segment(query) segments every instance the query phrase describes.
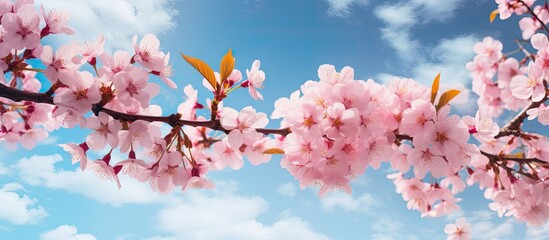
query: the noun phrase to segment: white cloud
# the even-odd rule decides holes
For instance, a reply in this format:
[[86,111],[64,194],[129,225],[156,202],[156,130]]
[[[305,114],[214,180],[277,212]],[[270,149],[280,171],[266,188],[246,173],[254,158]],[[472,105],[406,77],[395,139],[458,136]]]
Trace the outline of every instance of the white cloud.
[[492,222],[493,219],[496,214],[495,212],[487,211],[481,210],[483,211],[478,211],[472,212],[470,216],[467,217],[467,221],[470,222],[472,229],[472,236],[476,239],[509,239],[507,238],[513,231],[513,226],[512,219],[509,219],[504,222],[499,224]]
[[369,211],[372,206],[376,205],[376,201],[369,193],[365,193],[360,196],[356,198],[350,195],[340,192],[334,192],[326,196],[321,199],[321,205],[324,210],[330,211],[334,211],[341,208],[345,212],[353,212],[358,211],[365,212]]
[[297,186],[293,183],[292,182],[288,182],[288,183],[283,184],[278,187],[277,192],[282,195],[290,197],[294,197],[298,190]]
[[363,7],[367,5],[368,4],[368,0],[324,0],[328,3],[329,7],[327,14],[331,16],[344,18],[350,16],[353,12],[352,8],[356,6],[360,6]]
[[328,239],[327,237],[313,230],[308,223],[297,217],[286,216],[270,225],[259,222],[257,218],[268,209],[268,204],[264,199],[256,196],[241,196],[236,194],[234,188],[220,188],[215,191],[201,192],[187,192],[184,199],[178,204],[167,207],[158,213],[158,228],[174,236],[165,237],[155,236],[149,239],[202,239],[206,240],[223,239],[290,239],[315,240]]
[[104,0],[37,0],[35,4],[44,4],[46,11],[53,8],[70,13],[69,26],[73,27],[77,32],[75,38],[70,38],[80,41],[86,41],[95,40],[100,34],[104,34],[106,41],[106,49],[112,48],[131,49],[131,39],[133,35],[137,34],[141,36],[147,33],[159,34],[171,29],[175,26],[174,17],[178,13],[175,9],[171,0]]
[[402,239],[417,240],[418,238],[408,231],[410,230],[406,228],[404,224],[396,220],[384,215],[379,215],[375,221],[371,224],[371,228],[374,233],[370,237],[369,239],[376,240],[395,240]]
[[32,199],[26,195],[19,195],[16,191],[25,189],[19,184],[17,183],[10,183],[4,185],[0,190],[0,220],[5,220],[12,223],[17,225],[28,224],[32,224],[36,223],[40,220],[49,215],[42,206],[40,206],[33,208],[33,206],[37,201],[36,199]]
[[19,169],[22,180],[32,185],[42,186],[53,189],[62,189],[70,192],[77,193],[96,200],[113,206],[118,207],[124,204],[133,203],[139,204],[161,202],[168,202],[174,199],[172,195],[162,195],[151,190],[149,185],[137,181],[124,175],[119,176],[123,188],[118,189],[115,183],[110,181],[104,180],[94,175],[93,171],[87,171],[81,172],[80,170],[70,171],[55,169],[55,163],[63,160],[59,154],[45,156],[33,156],[29,158],[23,158],[17,163],[16,168]]
[[526,235],[525,239],[534,240],[542,240],[547,239],[547,236],[549,236],[549,223],[548,221],[545,225],[538,227],[528,227],[526,231]]
[[0,176],[5,175],[7,175],[9,171],[8,170],[7,168],[3,166],[2,162],[0,162]]
[[78,229],[74,226],[66,225],[62,225],[54,229],[40,234],[40,240],[96,240],[96,239],[93,235],[89,234],[78,234]]
[[422,46],[420,42],[413,37],[411,29],[419,24],[423,24],[435,21],[443,21],[451,17],[455,11],[461,4],[461,0],[434,1],[430,0],[411,0],[393,4],[395,3],[378,6],[373,10],[376,17],[383,21],[386,26],[380,29],[382,39],[388,43],[388,45],[396,51],[398,57],[408,62],[418,62],[422,57]]

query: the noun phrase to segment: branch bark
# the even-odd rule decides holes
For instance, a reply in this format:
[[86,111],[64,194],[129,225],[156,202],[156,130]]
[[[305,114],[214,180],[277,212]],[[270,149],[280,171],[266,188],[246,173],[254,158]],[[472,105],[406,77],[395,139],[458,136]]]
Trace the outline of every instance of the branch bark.
[[[155,116],[132,114],[124,113],[109,109],[104,107],[99,104],[94,104],[92,107],[92,111],[97,114],[103,112],[118,120],[131,121],[141,120],[149,122],[162,122],[174,126],[183,126],[206,127],[215,130],[221,131],[228,134],[230,131],[222,126],[219,120],[199,121],[184,120],[180,119],[180,114],[173,114],[166,116]],[[24,91],[0,84],[0,96],[15,101],[28,101],[38,103],[44,103],[54,105],[53,97],[44,93],[37,93]],[[289,128],[275,129],[260,128],[255,130],[266,135],[271,134],[275,134],[285,136],[291,132]]]

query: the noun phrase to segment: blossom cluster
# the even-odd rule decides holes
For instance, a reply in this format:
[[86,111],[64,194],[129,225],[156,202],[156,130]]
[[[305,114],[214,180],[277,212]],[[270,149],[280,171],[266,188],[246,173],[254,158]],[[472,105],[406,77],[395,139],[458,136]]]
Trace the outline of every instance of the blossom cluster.
[[[99,177],[111,180],[121,187],[118,175],[124,174],[151,185],[153,190],[166,194],[176,188],[212,188],[213,184],[206,176],[209,172],[226,168],[241,169],[245,158],[254,166],[270,161],[273,154],[284,154],[279,164],[298,180],[302,188],[312,186],[318,188],[320,197],[335,189],[351,193],[351,182],[371,167],[377,170],[384,162],[394,170],[389,176],[409,208],[419,211],[423,216],[436,217],[459,210],[457,195],[468,185],[478,184],[492,202],[489,207],[500,215],[512,216],[533,225],[542,225],[549,217],[549,143],[546,136],[522,131],[519,127],[525,119],[536,119],[543,125],[549,124],[549,107],[543,104],[547,99],[547,78],[549,74],[549,42],[545,34],[535,34],[549,19],[547,5],[531,8],[533,1],[496,0],[501,20],[513,14],[531,13],[532,17],[521,20],[523,35],[537,52],[531,55],[518,41],[519,50],[527,55],[521,60],[504,55],[502,43],[489,37],[474,46],[476,56],[467,66],[473,78],[472,90],[479,95],[479,110],[475,116],[459,116],[452,112],[451,101],[460,91],[456,90],[439,91],[440,75],[436,77],[431,88],[409,78],[394,78],[385,86],[373,80],[357,80],[351,67],[345,67],[338,72],[334,65],[324,64],[318,68],[318,81],[307,81],[289,97],[277,100],[270,119],[281,119],[281,129],[265,129],[269,121],[266,115],[249,106],[237,110],[223,105],[226,98],[237,89],[246,87],[252,99],[263,100],[261,90],[266,77],[259,60],[255,60],[245,74],[234,68],[235,60],[230,51],[222,58],[218,73],[201,60],[181,54],[184,59],[203,75],[203,86],[213,95],[203,103],[198,100],[198,90],[189,84],[183,88],[184,97],[175,114],[162,116],[163,109],[150,101],[160,93],[160,86],[150,77],[157,77],[172,89],[178,86],[171,79],[170,53],[163,52],[157,37],[151,34],[132,38],[133,51],[118,50],[111,54],[104,51],[105,38],[101,36],[92,42],[66,44],[56,48],[42,44],[44,38],[54,34],[73,34],[74,30],[67,26],[68,15],[52,10],[46,15],[44,8],[36,11],[33,0],[0,1],[0,67],[5,73],[0,79],[0,142],[12,150],[19,142],[26,150],[48,137],[48,131],[79,126],[91,130],[84,142],[60,145],[84,171],[94,171]],[[500,128],[496,119],[504,110],[525,112],[512,124]],[[448,235],[468,237],[468,226],[461,220],[447,230]],[[32,60],[40,61],[44,69],[34,68],[28,63]],[[128,157],[117,162],[111,161],[116,152]],[[99,159],[90,159],[92,150],[102,154]],[[41,82],[35,77],[41,73],[48,80]],[[205,110],[210,113],[208,118],[199,114]],[[41,92],[44,83],[48,91]]]

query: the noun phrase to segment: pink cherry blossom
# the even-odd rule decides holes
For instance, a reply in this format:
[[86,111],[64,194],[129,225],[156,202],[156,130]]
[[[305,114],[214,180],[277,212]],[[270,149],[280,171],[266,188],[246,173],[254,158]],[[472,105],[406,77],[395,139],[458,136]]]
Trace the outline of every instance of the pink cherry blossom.
[[33,149],[37,142],[43,141],[43,140],[47,139],[48,135],[47,131],[45,129],[39,128],[32,128],[26,130],[22,132],[20,138],[20,142],[23,147],[24,148],[28,150]]
[[320,80],[321,83],[327,83],[331,85],[335,85],[339,83],[345,84],[346,83],[354,79],[354,69],[350,67],[346,66],[339,72],[336,71],[334,65],[324,64],[318,68],[318,76]]
[[131,57],[129,53],[125,51],[118,50],[111,56],[107,53],[102,53],[100,56],[101,62],[104,64],[98,69],[99,75],[103,81],[109,82],[112,81],[113,76],[118,73],[126,70],[130,65]]
[[538,108],[533,108],[526,111],[528,112],[525,112],[529,115],[528,119],[531,120],[537,118],[540,123],[544,125],[549,125],[549,107],[542,103]]
[[107,142],[111,148],[117,147],[118,143],[118,132],[122,129],[122,124],[117,120],[113,120],[110,116],[103,112],[100,112],[98,117],[87,118],[87,127],[95,131],[86,137],[86,142],[89,147],[94,150],[98,150],[102,149],[106,146]]
[[94,171],[95,175],[102,179],[108,180],[115,181],[120,190],[121,186],[117,173],[121,170],[122,166],[118,166],[115,168],[109,165],[108,161],[110,161],[110,153],[103,158],[104,159],[100,159],[93,161],[89,161],[88,165],[89,163],[88,169]]
[[121,152],[126,152],[130,150],[130,146],[138,143],[142,146],[147,148],[152,146],[152,140],[149,127],[149,123],[141,120],[133,121],[129,126],[127,130],[123,129],[118,132],[119,144]]
[[442,154],[438,148],[429,148],[426,144],[419,141],[419,138],[414,138],[414,147],[408,154],[407,160],[414,168],[414,176],[417,178],[422,179],[428,171],[435,177],[439,177],[444,176],[448,174],[448,163],[442,158]]
[[526,7],[527,6],[531,6],[535,0],[520,0],[522,1],[516,0],[495,0],[495,1],[498,5],[498,9],[499,15],[501,20],[504,20],[510,17],[513,13],[519,15],[526,13],[528,11]]
[[156,71],[161,71],[165,66],[164,54],[161,52],[159,50],[160,41],[156,37],[155,35],[151,34],[147,34],[143,36],[138,46],[137,41],[138,37],[134,36],[132,39],[133,46],[136,54],[133,59],[144,67],[151,70]]
[[243,87],[248,87],[249,92],[253,99],[258,100],[263,100],[263,96],[256,90],[263,88],[263,83],[265,79],[265,75],[264,71],[260,70],[259,71],[260,66],[260,62],[259,60],[255,60],[252,65],[251,69],[250,70],[246,69],[247,80],[240,85]]
[[545,97],[545,88],[543,84],[544,76],[542,69],[535,64],[531,63],[528,66],[528,77],[520,75],[513,77],[510,84],[510,88],[513,95],[514,96],[520,99],[527,99],[532,98],[532,101],[537,102],[541,100]]
[[86,63],[87,62],[91,64],[91,65],[95,65],[96,61],[96,58],[102,54],[104,49],[105,40],[103,35],[100,35],[94,42],[88,41],[83,43],[80,48],[81,52],[80,53],[82,57],[81,58],[77,57],[76,57],[72,59],[75,63],[80,64]]
[[479,42],[474,45],[474,51],[481,56],[485,58],[489,61],[492,62],[496,62],[500,60],[502,56],[502,52],[503,46],[501,42],[494,39],[490,37],[485,37],[482,42]]
[[25,4],[16,11],[16,13],[6,13],[2,18],[1,22],[6,34],[3,38],[4,41],[13,48],[17,50],[28,49],[35,49],[40,43],[40,33],[39,29],[40,17],[32,4]]
[[467,223],[465,218],[458,218],[455,223],[456,224],[447,224],[444,230],[447,235],[448,233],[448,240],[470,240],[471,238],[471,227],[469,223]]
[[400,131],[411,136],[415,136],[422,133],[429,131],[433,128],[434,124],[432,120],[436,117],[436,110],[434,105],[427,101],[423,99],[418,99],[411,102],[411,107],[405,110],[402,117]]
[[114,86],[116,89],[116,95],[121,102],[127,106],[131,106],[133,99],[140,103],[141,107],[145,108],[149,106],[150,99],[158,94],[160,90],[158,85],[148,82],[148,73],[143,68],[137,67],[132,67],[125,71],[115,75],[113,79]]
[[52,82],[58,80],[69,83],[75,77],[76,71],[80,66],[79,64],[75,64],[72,60],[79,52],[80,48],[77,44],[68,44],[70,45],[65,45],[56,50],[55,56],[53,53],[53,49],[49,46],[45,46],[40,57],[43,63],[46,67],[44,73],[48,79]]
[[335,103],[327,108],[327,116],[321,123],[321,127],[328,137],[332,138],[336,138],[342,135],[346,137],[352,137],[357,133],[356,130],[360,123],[360,117],[357,109],[353,108],[349,109],[345,109],[344,105],[340,103]]
[[92,104],[98,103],[100,101],[101,97],[99,90],[98,82],[91,73],[87,72],[76,72],[75,78],[66,79],[62,82],[69,87],[65,88],[60,88],[54,97],[54,103],[60,106],[63,106],[75,109],[78,113],[83,114],[91,110]]
[[85,142],[83,143],[78,145],[73,143],[62,144],[58,145],[61,147],[70,154],[71,154],[72,164],[74,164],[78,162],[80,163],[80,167],[82,171],[86,169],[87,164],[88,160],[86,153],[89,149],[87,144]]
[[217,142],[213,144],[212,149],[215,156],[215,164],[216,168],[221,169],[225,168],[228,164],[233,170],[237,170],[243,167],[244,162],[242,158],[242,154],[237,150],[232,147],[231,146],[228,141],[228,138],[223,138],[222,140]]
[[55,9],[50,10],[46,16],[46,14],[43,5],[40,6],[41,14],[45,21],[46,26],[41,32],[41,37],[51,34],[57,34],[62,33],[66,34],[71,35],[75,33],[74,29],[66,25],[68,21],[69,15],[67,12],[59,12]]
[[222,126],[228,130],[231,130],[228,137],[228,142],[235,148],[239,148],[243,144],[251,144],[257,139],[257,135],[256,128],[262,128],[266,126],[268,122],[266,114],[262,113],[256,113],[255,109],[249,106],[244,108],[239,112],[231,108],[225,108],[220,120]]

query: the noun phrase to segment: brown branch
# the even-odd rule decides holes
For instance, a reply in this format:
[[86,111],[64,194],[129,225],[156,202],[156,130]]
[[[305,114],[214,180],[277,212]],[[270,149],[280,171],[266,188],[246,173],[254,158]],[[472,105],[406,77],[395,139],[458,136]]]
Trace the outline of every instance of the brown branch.
[[536,158],[523,158],[507,157],[496,155],[485,152],[481,150],[480,152],[484,155],[490,159],[498,159],[502,160],[513,161],[519,163],[526,163],[530,162],[537,163],[544,165],[545,165],[549,164],[549,163],[543,160]]
[[[92,111],[96,114],[103,112],[118,120],[133,122],[131,121],[141,120],[149,122],[162,122],[174,126],[183,126],[206,127],[215,130],[221,131],[228,134],[230,131],[222,126],[219,120],[201,121],[182,120],[180,114],[172,114],[168,116],[155,116],[132,114],[124,113],[106,108],[99,104],[94,104],[92,107]],[[43,93],[37,93],[24,91],[0,84],[0,96],[15,101],[28,101],[38,103],[45,103],[55,105],[53,101],[53,97]],[[292,132],[288,128],[278,129],[268,129],[260,128],[256,131],[266,135],[271,134],[276,134],[285,136]]]
[[493,138],[501,138],[501,137],[513,135],[519,137],[521,132],[520,127],[523,122],[528,116],[527,111],[534,108],[538,108],[541,104],[547,100],[547,93],[546,95],[541,101],[537,102],[532,102],[525,108],[519,113],[509,122],[503,127],[499,130],[501,131]]

